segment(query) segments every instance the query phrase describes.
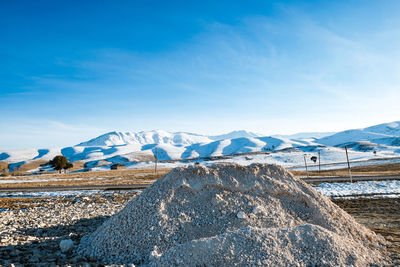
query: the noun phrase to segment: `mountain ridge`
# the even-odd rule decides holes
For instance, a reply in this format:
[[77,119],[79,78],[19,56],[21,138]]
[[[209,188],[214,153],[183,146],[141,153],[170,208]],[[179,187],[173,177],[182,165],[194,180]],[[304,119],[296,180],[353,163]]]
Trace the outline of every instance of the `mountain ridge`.
[[17,166],[37,160],[47,161],[56,155],[63,154],[69,161],[82,161],[89,164],[88,166],[97,166],[98,162],[121,163],[145,161],[152,161],[156,156],[160,160],[175,160],[195,158],[203,158],[244,153],[262,152],[273,153],[281,151],[282,155],[278,153],[274,162],[291,162],[293,157],[303,157],[303,154],[319,151],[321,156],[334,155],[336,152],[340,154],[345,145],[353,151],[362,152],[369,157],[384,156],[396,156],[400,154],[400,121],[380,124],[364,128],[347,130],[317,139],[307,134],[301,133],[305,138],[287,138],[283,136],[264,136],[243,130],[235,131],[226,134],[210,136],[185,132],[171,132],[160,130],[133,132],[125,132],[115,131],[104,134],[70,147],[43,149],[35,149],[0,151],[0,161],[11,163]]
[[188,145],[198,143],[204,143],[221,140],[248,137],[261,137],[262,135],[243,130],[233,131],[226,134],[216,135],[204,135],[187,132],[170,132],[162,130],[150,130],[152,131],[129,132],[115,131],[109,132],[78,144],[75,146],[100,146],[123,145],[132,144],[136,143],[141,145],[154,143],[182,145]]
[[393,137],[400,137],[400,121],[395,121],[388,123],[384,123],[364,128],[346,130],[344,131],[338,132],[332,135],[328,136],[315,140],[318,143],[325,145],[334,146],[338,146],[347,143],[357,141],[370,141],[378,139],[388,138]]

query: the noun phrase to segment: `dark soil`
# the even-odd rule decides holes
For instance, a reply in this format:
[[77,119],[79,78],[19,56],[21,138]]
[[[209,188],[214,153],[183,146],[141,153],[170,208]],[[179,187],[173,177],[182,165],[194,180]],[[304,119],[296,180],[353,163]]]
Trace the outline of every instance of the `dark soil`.
[[392,243],[387,249],[393,254],[391,255],[395,267],[400,265],[400,198],[383,198],[379,199],[363,198],[358,199],[335,199],[332,201],[350,214],[360,223],[364,225],[378,234],[380,234]]

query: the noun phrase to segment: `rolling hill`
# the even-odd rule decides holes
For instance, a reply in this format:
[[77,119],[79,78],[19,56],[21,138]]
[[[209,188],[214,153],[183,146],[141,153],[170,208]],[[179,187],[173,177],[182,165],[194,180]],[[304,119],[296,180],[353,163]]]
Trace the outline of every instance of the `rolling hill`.
[[355,129],[339,132],[335,134],[318,139],[315,141],[318,143],[329,146],[338,146],[342,145],[346,143],[362,141],[369,141],[389,138],[393,138],[400,137],[400,121],[396,122],[386,123],[373,126],[362,129]]
[[[325,136],[318,139],[309,136],[319,136],[317,133],[304,133],[300,135],[309,138],[301,138],[297,135],[293,139],[278,135],[270,136],[263,136],[242,130],[215,136],[208,136],[191,133],[181,132],[172,133],[160,130],[133,132],[110,132],[81,143],[75,146],[61,148],[16,150],[10,151],[0,151],[0,162],[10,163],[10,170],[15,170],[26,164],[40,168],[32,163],[47,162],[56,155],[62,154],[71,161],[85,163],[87,167],[93,167],[115,163],[131,163],[143,161],[153,161],[156,156],[158,160],[175,160],[224,156],[235,154],[258,152],[266,152],[273,153],[275,157],[272,162],[278,163],[295,162],[302,159],[304,153],[314,153],[319,151],[321,155],[329,156],[331,160],[342,157],[343,146],[347,146],[357,158],[380,156],[393,156],[400,155],[400,122],[393,122],[373,126],[362,129],[354,129],[340,132],[327,136],[323,132],[320,136]],[[296,157],[295,161],[290,157]]]

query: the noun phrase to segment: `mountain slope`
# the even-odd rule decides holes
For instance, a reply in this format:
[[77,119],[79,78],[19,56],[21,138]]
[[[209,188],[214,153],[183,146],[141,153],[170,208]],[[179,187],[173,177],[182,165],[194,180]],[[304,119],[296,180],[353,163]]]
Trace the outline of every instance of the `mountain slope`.
[[380,139],[396,137],[400,137],[400,121],[395,121],[397,122],[385,123],[360,129],[355,129],[343,131],[332,135],[321,138],[316,140],[316,142],[324,145],[333,146],[338,146],[346,143],[364,141],[371,141],[376,139]]
[[392,136],[396,136],[400,137],[400,121],[394,121],[396,122],[386,123],[385,123],[369,127],[363,129],[364,131],[388,135]]
[[117,146],[131,144],[143,145],[158,144],[186,145],[197,143],[202,143],[211,142],[212,140],[205,136],[189,133],[182,132],[172,133],[166,131],[158,130],[152,130],[154,131],[141,132],[137,133],[131,132],[111,132],[92,139],[88,141],[79,144],[76,146]]
[[217,135],[213,136],[209,136],[209,138],[216,141],[221,140],[229,139],[242,138],[260,137],[263,136],[255,133],[249,132],[248,132],[244,130],[239,130],[241,131],[233,131],[227,134]]
[[300,133],[285,135],[271,135],[274,137],[292,139],[314,139],[326,137],[335,134],[335,132],[300,132]]
[[364,131],[363,129],[356,129],[354,130],[349,130],[337,133],[336,134],[319,139],[316,140],[317,143],[329,146],[338,146],[347,143],[359,141],[370,141],[376,139],[392,137],[389,135],[383,134]]

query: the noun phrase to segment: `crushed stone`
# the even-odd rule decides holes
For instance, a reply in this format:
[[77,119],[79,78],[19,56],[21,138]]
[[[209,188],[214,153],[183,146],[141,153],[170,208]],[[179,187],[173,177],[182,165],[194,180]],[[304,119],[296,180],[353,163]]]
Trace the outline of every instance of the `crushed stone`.
[[239,265],[320,266],[363,266],[386,263],[385,240],[355,221],[352,217],[314,189],[279,166],[264,164],[253,164],[246,167],[234,164],[217,164],[210,167],[199,165],[175,169],[143,191],[140,195],[127,204],[125,208],[108,220],[93,233],[83,237],[78,248],[79,253],[107,264],[133,264],[141,266],[231,266]]

